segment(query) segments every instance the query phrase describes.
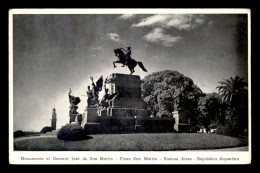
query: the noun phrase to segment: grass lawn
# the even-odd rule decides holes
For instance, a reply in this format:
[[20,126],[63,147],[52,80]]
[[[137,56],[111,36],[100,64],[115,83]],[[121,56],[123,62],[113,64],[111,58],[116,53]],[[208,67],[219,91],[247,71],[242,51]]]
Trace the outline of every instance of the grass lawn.
[[54,137],[41,137],[34,139],[28,139],[20,141],[14,142],[14,150],[39,151],[162,151],[185,150],[212,149],[234,147],[243,146],[247,146],[248,144],[246,139],[242,139],[214,134],[196,133],[158,133],[154,134],[123,134],[89,135],[89,139],[78,141],[66,141],[60,140]]

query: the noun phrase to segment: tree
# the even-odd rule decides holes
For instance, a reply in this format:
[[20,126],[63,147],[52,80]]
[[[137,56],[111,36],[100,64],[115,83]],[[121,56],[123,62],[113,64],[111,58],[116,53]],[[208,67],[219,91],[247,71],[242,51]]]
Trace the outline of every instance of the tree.
[[215,124],[223,123],[224,121],[224,119],[222,105],[220,96],[216,93],[211,93],[207,94],[199,100],[198,107],[199,113],[200,111],[199,118],[199,123],[205,127],[207,132],[209,131],[210,127],[210,125]]
[[244,78],[241,78],[237,76],[234,78],[230,77],[230,79],[223,79],[225,80],[219,82],[221,85],[217,87],[223,103],[227,105],[226,116],[226,123],[230,125],[229,126],[238,131],[237,134],[243,132],[243,130],[248,128],[248,93],[247,89],[248,85],[244,80]]
[[175,110],[183,110],[188,117],[191,118],[191,122],[195,123],[196,119],[196,115],[198,115],[197,105],[198,107],[198,101],[200,97],[204,96],[203,92],[195,85],[191,79],[176,71],[165,70],[165,71],[156,72],[146,76],[142,81],[141,87],[142,91],[142,96],[144,100],[147,104],[150,113],[158,117],[166,117],[173,116],[172,113]]
[[223,79],[225,80],[218,82],[222,85],[217,87],[218,91],[219,89],[219,94],[221,95],[222,101],[227,103],[231,106],[237,106],[238,103],[240,103],[240,99],[246,94],[247,94],[247,89],[246,89],[248,85],[247,82],[243,82],[244,78],[241,78],[237,76],[234,78],[230,77],[230,79]]
[[24,136],[26,134],[21,130],[16,130],[18,131],[14,132],[14,138]]
[[42,129],[40,132],[41,133],[51,132],[53,130],[52,127],[47,126],[43,128]]

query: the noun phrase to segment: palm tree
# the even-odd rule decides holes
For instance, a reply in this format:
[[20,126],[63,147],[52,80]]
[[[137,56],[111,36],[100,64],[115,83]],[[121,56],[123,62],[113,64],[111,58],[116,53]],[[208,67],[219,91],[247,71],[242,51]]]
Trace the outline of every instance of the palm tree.
[[247,88],[248,84],[244,80],[244,78],[241,78],[237,76],[234,78],[230,77],[230,79],[225,79],[219,83],[222,85],[217,87],[219,92],[219,94],[222,100],[223,106],[227,104],[226,114],[226,118],[229,123],[230,124],[234,127],[238,128],[240,130],[247,129],[248,127],[248,95]]
[[223,79],[225,80],[218,82],[222,85],[217,87],[216,87],[219,91],[219,95],[221,96],[222,100],[222,102],[224,102],[231,106],[235,106],[236,102],[240,100],[242,96],[243,97],[247,92],[247,89],[246,89],[248,85],[247,82],[243,82],[244,78],[241,78],[237,76],[234,78],[230,77],[230,79]]

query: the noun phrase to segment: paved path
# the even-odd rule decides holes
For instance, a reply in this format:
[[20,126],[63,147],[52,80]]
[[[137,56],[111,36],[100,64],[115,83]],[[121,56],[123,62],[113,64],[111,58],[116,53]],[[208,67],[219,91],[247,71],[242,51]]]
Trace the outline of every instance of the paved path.
[[196,151],[194,152],[201,151],[203,152],[208,151],[210,152],[215,151],[249,151],[249,147],[247,146],[243,146],[245,147],[235,147],[229,148],[215,149],[209,149],[195,150],[182,150],[184,151],[188,151],[186,152],[191,151]]
[[45,137],[58,137],[56,136],[33,136],[29,137],[24,137],[14,138],[14,142],[20,141],[28,139],[42,138]]
[[239,147],[229,148],[220,149],[216,149],[216,151],[249,151],[249,147],[247,146],[243,147]]

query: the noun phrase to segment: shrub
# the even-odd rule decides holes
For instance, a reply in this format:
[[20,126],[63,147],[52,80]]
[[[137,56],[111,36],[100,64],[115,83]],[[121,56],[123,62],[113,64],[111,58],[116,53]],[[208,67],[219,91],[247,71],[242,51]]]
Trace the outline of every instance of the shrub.
[[233,136],[235,137],[239,135],[239,129],[235,126],[234,126],[231,124],[228,124],[224,125],[218,125],[216,131],[217,134],[229,136]]
[[193,133],[197,133],[197,131],[199,131],[201,127],[199,126],[201,125],[195,125],[197,126],[193,126],[190,128],[190,132]]
[[14,138],[24,136],[25,134],[23,131],[19,130],[15,132],[14,133]]
[[80,126],[76,124],[68,124],[64,126],[63,126],[58,133],[57,137],[59,138],[57,139],[64,140],[69,140],[73,141],[77,140],[81,140],[85,139],[86,135],[86,134],[83,128]]
[[209,126],[210,129],[217,129],[217,127],[221,124],[217,121],[215,121],[211,122],[211,124]]
[[47,126],[43,128],[42,129],[40,132],[41,133],[51,132],[53,129],[51,127]]

